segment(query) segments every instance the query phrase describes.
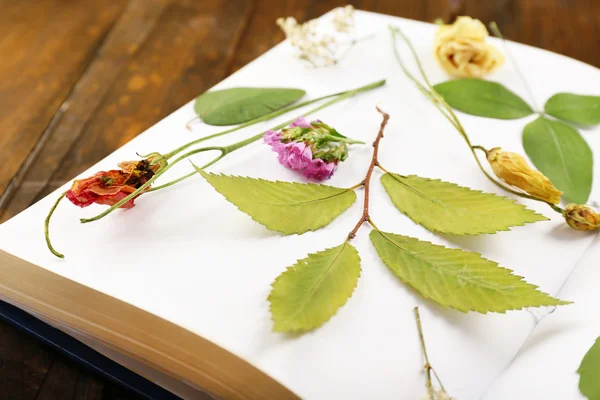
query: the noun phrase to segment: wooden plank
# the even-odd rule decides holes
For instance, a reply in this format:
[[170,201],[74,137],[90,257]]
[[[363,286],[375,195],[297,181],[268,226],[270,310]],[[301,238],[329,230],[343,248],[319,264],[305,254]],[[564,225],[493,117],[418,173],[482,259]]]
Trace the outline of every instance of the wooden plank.
[[7,219],[73,176],[81,172],[225,77],[239,37],[250,15],[252,2],[248,0],[225,0],[206,2],[183,0],[169,2],[138,0],[132,2],[72,95],[68,100],[69,108],[65,110],[60,120],[50,133],[49,138],[23,177],[23,182],[5,207],[2,221]]
[[[315,18],[335,8],[340,6],[340,2],[335,0],[294,0],[283,2],[276,2],[272,0],[258,0],[249,26],[244,34],[230,72],[233,72],[250,62],[285,38],[281,30],[275,22],[278,17],[285,17],[292,16],[300,22]],[[357,0],[348,2],[358,9],[371,11],[408,18],[433,22],[435,18],[449,16],[450,11],[455,9],[456,5],[450,3],[444,0],[410,1],[398,1]]]
[[50,176],[60,164],[64,156],[82,133],[97,108],[101,104],[113,82],[126,65],[127,60],[134,55],[147,38],[165,7],[165,0],[133,0],[128,5],[110,32],[76,85],[54,118],[55,124],[49,127],[11,183],[0,202],[0,219],[5,220],[30,204],[39,192],[45,187]]
[[487,24],[492,21],[496,21],[505,36],[509,39],[562,54],[596,66],[600,66],[600,54],[597,50],[600,46],[600,36],[598,32],[598,10],[593,9],[596,0],[522,0],[518,1],[502,0],[489,1],[465,0],[465,14],[480,19]]
[[0,0],[0,78],[0,125],[2,129],[0,136],[0,154],[2,158],[0,165],[0,194],[5,191],[9,183],[52,119],[114,22],[124,5],[122,0],[108,0],[100,2],[93,0],[70,1],[34,0],[13,1],[9,0]]
[[39,390],[54,360],[54,354],[37,341],[15,328],[0,320],[0,391],[2,398],[13,399],[33,399]]

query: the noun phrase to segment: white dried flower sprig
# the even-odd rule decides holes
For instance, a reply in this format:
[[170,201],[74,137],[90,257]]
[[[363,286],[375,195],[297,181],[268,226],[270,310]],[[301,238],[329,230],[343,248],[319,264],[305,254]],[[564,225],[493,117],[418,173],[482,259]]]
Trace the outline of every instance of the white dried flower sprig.
[[276,22],[283,31],[296,51],[297,57],[309,63],[315,67],[334,65],[338,63],[352,46],[359,41],[355,39],[348,40],[354,31],[354,7],[350,5],[335,9],[332,23],[334,30],[339,34],[334,36],[321,31],[319,28],[317,20],[310,20],[300,25],[294,17],[278,18]]
[[[425,361],[424,369],[426,376],[426,386],[427,394],[422,400],[456,400],[447,393],[439,377],[431,365],[429,361],[427,350],[425,344],[422,326],[418,307],[414,307],[414,312],[418,330],[419,338]],[[432,372],[441,388],[439,390],[435,390],[431,378]]]
[[347,33],[354,29],[354,7],[351,5],[347,5],[344,7],[339,7],[334,10],[334,17],[332,23],[334,27],[337,32],[342,32]]

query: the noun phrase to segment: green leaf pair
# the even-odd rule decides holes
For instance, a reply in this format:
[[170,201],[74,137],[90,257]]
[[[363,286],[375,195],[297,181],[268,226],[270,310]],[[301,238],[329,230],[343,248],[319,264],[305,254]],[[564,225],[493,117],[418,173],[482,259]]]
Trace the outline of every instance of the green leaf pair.
[[[473,253],[447,248],[400,235],[372,230],[371,240],[381,258],[394,274],[424,296],[445,307],[451,307],[461,311],[498,312],[526,307],[566,304],[536,290],[535,286],[526,283],[506,269]],[[418,177],[387,173],[382,176],[382,182],[396,207],[416,222],[433,231],[461,235],[469,234],[492,233],[546,218],[506,198],[473,190],[450,183]],[[311,254],[292,265],[275,280],[269,298],[275,330],[288,332],[305,331],[319,327],[337,313],[352,295],[361,273],[360,258],[356,249],[347,241],[339,246]],[[323,185],[282,182],[207,173],[198,169],[199,173],[218,191],[241,210],[269,229],[288,234],[299,234],[325,227],[357,200],[354,190]]]
[[[591,191],[593,164],[593,158],[591,150],[583,138],[575,128],[560,121],[550,119],[542,115],[537,119],[525,126],[523,133],[523,146],[527,154],[535,166],[550,179],[557,188],[564,192],[564,196],[570,201],[582,204],[586,202]],[[528,116],[534,113],[533,109],[520,97],[499,83],[476,79],[460,79],[443,82],[433,87],[451,107],[466,113],[484,117],[500,119],[516,119]],[[559,93],[552,96],[546,103],[544,107],[545,114],[574,124],[590,126],[600,124],[600,96],[586,96],[567,93]]]
[[[371,241],[380,257],[393,274],[422,295],[444,307],[450,307],[463,312],[472,311],[483,313],[522,309],[526,307],[555,306],[569,303],[551,297],[506,269],[476,253],[448,248],[409,237],[372,229],[370,236]],[[339,246],[312,254],[298,261],[279,276],[272,285],[273,289],[268,297],[275,331],[286,332],[308,331],[321,326],[336,314],[352,295],[357,285],[361,273],[360,258],[356,249],[346,241]]]
[[305,90],[290,88],[258,88],[240,87],[214,91],[205,93],[196,98],[194,106],[195,111],[200,119],[207,124],[220,126],[240,124],[261,117],[297,101],[306,94]]

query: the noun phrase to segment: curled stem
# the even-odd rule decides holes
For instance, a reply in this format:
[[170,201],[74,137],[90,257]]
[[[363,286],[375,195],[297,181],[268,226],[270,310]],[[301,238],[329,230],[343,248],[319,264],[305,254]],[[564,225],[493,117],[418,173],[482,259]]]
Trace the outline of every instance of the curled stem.
[[[167,159],[172,157],[180,152],[200,143],[211,139],[229,134],[255,124],[269,120],[293,110],[298,109],[322,100],[343,94],[346,92],[340,92],[338,93],[330,94],[289,106],[279,110],[274,111],[261,117],[259,117],[241,124],[233,128],[210,135],[205,136],[187,143],[164,155]],[[191,121],[199,120],[198,116]]]
[[141,186],[133,192],[115,204],[108,208],[103,212],[91,218],[80,218],[80,223],[86,223],[96,221],[104,217],[130,200],[134,198],[144,191],[157,179],[164,173],[180,161],[198,153],[216,150],[222,153],[203,167],[204,168],[215,163],[224,157],[227,152],[225,147],[212,146],[194,150],[187,153],[179,157],[159,171]]
[[[317,112],[338,102],[354,96],[359,93],[379,87],[385,84],[385,80],[381,80],[365,86],[355,89],[333,95],[325,96],[319,99],[319,100],[334,96],[338,96],[333,99],[303,114],[303,116],[308,116]],[[189,178],[196,174],[196,170],[162,185],[149,189],[148,192],[160,190],[178,183]],[[292,123],[297,118],[294,118],[275,126],[270,129],[276,131],[285,127]],[[211,135],[211,137],[200,138],[206,140],[216,135],[220,136],[230,132],[226,131],[219,134]],[[253,137],[254,141],[259,139],[265,134],[262,131],[261,133]],[[353,143],[365,143],[358,141],[354,141],[351,139],[347,139]],[[335,141],[341,138],[335,137]]]
[[[435,89],[431,84],[426,75],[419,58],[410,41],[400,28],[390,26],[392,37],[395,56],[404,73],[436,107],[455,128],[463,138],[468,146],[479,168],[486,177],[495,185],[501,189],[520,197],[545,203],[555,211],[562,213],[562,209],[553,204],[520,191],[515,190],[503,184],[495,178],[485,169],[475,151],[477,149],[484,149],[480,146],[473,146],[462,124],[456,115],[453,109]],[[421,75],[427,86],[427,88],[422,84],[407,70],[398,51],[396,44],[396,32],[400,35],[409,48],[418,67]]]
[[[91,218],[84,218],[80,219],[81,223],[86,223],[99,220],[124,204],[146,190],[152,183],[173,166],[184,159],[199,153],[209,151],[220,151],[221,154],[199,169],[204,169],[214,164],[229,154],[262,138],[264,133],[262,132],[256,135],[228,146],[211,146],[193,150],[186,153],[180,156],[160,170],[139,188],[124,198],[101,213]],[[313,109],[303,115],[309,115],[336,103],[354,96],[359,93],[379,87],[385,84],[385,79],[342,93],[335,98]],[[295,119],[292,119],[274,127],[273,130],[277,130],[290,124]],[[162,186],[164,187],[169,186],[175,183],[171,182]],[[183,176],[179,181],[185,179]]]
[[370,218],[369,211],[369,206],[370,184],[374,168],[378,165],[378,153],[380,141],[383,137],[384,131],[390,117],[390,116],[378,107],[376,107],[377,110],[383,117],[378,134],[373,144],[373,152],[372,159],[364,179],[360,185],[364,186],[364,191],[363,212],[358,222],[348,235],[347,240],[353,239],[360,228],[365,222],[369,222],[373,228],[377,229]]
[[49,226],[51,218],[54,212],[61,201],[66,195],[66,190],[58,198],[50,210],[45,220],[44,225],[44,231],[46,243],[48,248],[55,256],[60,258],[64,258],[64,255],[55,250],[51,243],[49,230]]

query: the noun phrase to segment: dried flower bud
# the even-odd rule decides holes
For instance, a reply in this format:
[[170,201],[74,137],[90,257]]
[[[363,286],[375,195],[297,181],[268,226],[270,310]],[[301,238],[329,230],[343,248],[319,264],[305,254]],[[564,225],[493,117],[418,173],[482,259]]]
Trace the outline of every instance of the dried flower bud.
[[463,16],[458,18],[453,24],[440,26],[436,34],[434,49],[435,55],[444,70],[451,75],[459,77],[483,77],[504,63],[504,57],[495,47],[485,42],[488,35],[487,29],[481,21]]
[[517,188],[541,200],[554,204],[559,204],[562,193],[542,173],[530,167],[524,158],[516,153],[504,152],[499,148],[493,148],[487,154],[487,158],[496,176],[508,184]]
[[310,179],[321,181],[332,176],[338,163],[344,161],[348,156],[348,148],[347,143],[358,143],[343,136],[333,128],[319,120],[308,122],[305,118],[301,117],[279,132],[267,131],[264,136],[264,141],[277,153],[280,164],[288,168],[298,171]]
[[574,229],[588,231],[600,230],[600,214],[596,213],[593,209],[584,205],[574,204],[569,204],[562,213],[568,225]]

